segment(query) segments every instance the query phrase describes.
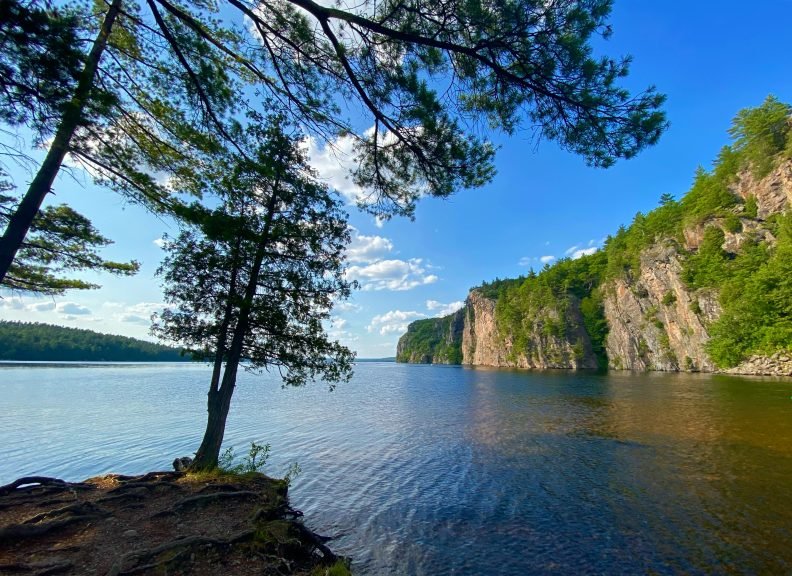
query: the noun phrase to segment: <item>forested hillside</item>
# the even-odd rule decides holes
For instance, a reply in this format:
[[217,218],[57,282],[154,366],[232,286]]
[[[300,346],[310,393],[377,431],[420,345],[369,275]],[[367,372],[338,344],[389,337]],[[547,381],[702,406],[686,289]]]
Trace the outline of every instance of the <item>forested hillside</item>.
[[0,321],[0,360],[35,361],[182,361],[189,360],[189,356],[182,356],[177,349],[123,336],[103,334],[91,331],[39,323],[31,323]]
[[[770,97],[759,107],[738,112],[729,131],[733,142],[721,150],[711,170],[697,169],[691,189],[680,200],[664,193],[659,207],[645,214],[638,213],[631,224],[608,238],[600,252],[574,260],[563,259],[537,273],[511,280],[497,280],[473,289],[468,299],[465,328],[460,331],[461,363],[546,368],[573,368],[608,365],[613,368],[661,370],[722,370],[734,368],[750,373],[785,373],[792,364],[792,115],[792,107]],[[399,358],[408,361],[413,355],[413,342],[418,326],[414,324],[399,343]],[[419,352],[433,349],[435,343],[422,339]],[[450,334],[438,333],[445,346],[454,345]]]

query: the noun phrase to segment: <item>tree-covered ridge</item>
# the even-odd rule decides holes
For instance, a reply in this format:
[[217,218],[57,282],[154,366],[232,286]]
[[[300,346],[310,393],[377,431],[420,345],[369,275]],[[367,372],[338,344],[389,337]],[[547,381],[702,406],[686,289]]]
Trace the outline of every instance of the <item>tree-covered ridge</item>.
[[[710,358],[721,368],[732,367],[753,354],[770,354],[779,350],[792,348],[792,212],[758,215],[756,197],[741,198],[732,190],[740,175],[749,171],[756,181],[768,175],[780,162],[792,159],[792,107],[770,96],[761,106],[740,111],[733,120],[729,133],[734,141],[722,149],[711,170],[698,169],[691,189],[679,202],[666,195],[662,198],[660,207],[646,214],[637,214],[630,228],[623,228],[606,242],[607,267],[605,278],[631,277],[640,266],[640,252],[654,243],[664,240],[672,241],[683,256],[683,279],[689,290],[717,289],[722,310],[720,317],[708,327],[711,335],[707,348]],[[703,226],[703,238],[697,249],[685,250],[684,231]],[[742,233],[745,237],[736,249],[727,252],[724,241],[727,233]],[[766,231],[775,241],[764,241]]]
[[434,318],[419,320],[410,324],[407,332],[403,338],[403,347],[398,350],[396,360],[398,362],[445,363],[450,364],[461,364],[462,360],[461,343],[461,338],[453,338],[453,331],[454,325],[460,313],[459,312],[440,318]]
[[[531,352],[528,348],[532,336],[538,329],[543,336],[561,338],[573,343],[576,354],[582,357],[584,346],[577,335],[582,327],[588,334],[595,354],[601,367],[606,367],[605,342],[607,327],[603,314],[602,297],[599,288],[606,265],[605,253],[599,252],[576,260],[564,259],[552,266],[546,266],[539,274],[531,273],[517,282],[501,282],[498,286],[498,294],[495,315],[500,335],[511,337],[513,353]],[[579,306],[580,315],[571,313],[570,306]],[[492,292],[492,285],[485,287],[485,293]],[[583,326],[578,326],[578,319],[581,315]]]
[[40,323],[0,321],[0,360],[33,361],[182,361],[189,360],[189,356],[183,356],[178,349],[123,336],[105,334],[83,329],[78,329]]
[[[792,211],[760,214],[755,196],[742,197],[734,191],[740,178],[751,177],[756,184],[782,162],[792,160],[792,107],[769,96],[761,106],[738,112],[729,131],[733,141],[721,150],[711,170],[697,169],[691,189],[679,201],[664,193],[659,207],[645,214],[638,213],[629,227],[622,226],[597,253],[574,260],[565,259],[515,279],[497,279],[475,288],[480,294],[496,302],[496,320],[500,337],[511,339],[513,353],[532,353],[526,348],[538,331],[544,336],[566,339],[577,351],[580,318],[601,366],[605,365],[608,328],[602,301],[616,279],[624,281],[633,290],[640,291],[637,281],[640,274],[642,252],[662,242],[672,246],[682,264],[682,280],[688,291],[716,290],[722,314],[706,327],[711,337],[706,348],[711,359],[720,369],[734,366],[754,354],[767,355],[792,347]],[[427,327],[415,322],[409,329],[427,335],[423,340],[412,338],[421,344],[421,353],[437,345]],[[694,247],[686,241],[685,232],[700,232],[701,239]],[[727,242],[727,235],[739,237],[739,242]],[[570,306],[578,307],[580,314],[570,314]]]

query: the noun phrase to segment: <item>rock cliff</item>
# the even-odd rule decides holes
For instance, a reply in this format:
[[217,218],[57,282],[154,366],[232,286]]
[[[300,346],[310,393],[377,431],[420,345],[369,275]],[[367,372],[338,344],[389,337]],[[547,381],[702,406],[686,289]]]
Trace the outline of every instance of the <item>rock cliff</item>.
[[[684,202],[680,203],[679,233],[660,235],[637,252],[638,259],[619,274],[598,273],[602,282],[583,293],[568,287],[574,284],[567,276],[581,272],[564,272],[553,297],[535,298],[543,283],[532,278],[501,282],[497,290],[471,289],[464,308],[449,317],[415,322],[398,343],[397,360],[404,362],[444,363],[535,369],[594,369],[599,365],[589,319],[584,318],[580,303],[587,298],[589,314],[600,314],[604,325],[602,352],[610,369],[722,372],[745,374],[792,375],[792,336],[784,342],[783,331],[775,352],[750,355],[732,367],[717,366],[708,351],[712,328],[723,313],[718,287],[695,285],[689,263],[701,250],[709,229],[716,229],[722,266],[727,266],[745,250],[758,247],[771,254],[777,242],[778,219],[792,208],[792,160],[783,160],[765,177],[757,178],[745,169],[730,181],[726,195],[735,198],[716,211],[690,223]],[[616,249],[601,255],[604,267],[611,266]],[[520,308],[510,304],[509,299],[534,299]]]
[[[551,308],[542,309],[530,319],[525,340],[516,345],[514,334],[499,327],[496,315],[496,302],[473,289],[469,294],[463,313],[464,322],[461,341],[462,363],[468,365],[538,369],[557,368],[562,369],[597,368],[597,359],[593,353],[590,339],[584,328],[578,302],[573,297],[563,311]],[[560,324],[564,326],[563,332],[557,333],[545,328]]]

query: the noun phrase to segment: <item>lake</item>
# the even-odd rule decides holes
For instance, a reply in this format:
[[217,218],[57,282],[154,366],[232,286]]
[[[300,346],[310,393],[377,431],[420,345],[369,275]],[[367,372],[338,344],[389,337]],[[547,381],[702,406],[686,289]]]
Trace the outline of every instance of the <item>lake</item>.
[[[305,512],[306,523],[317,532],[335,537],[332,546],[337,553],[353,556],[355,574],[792,574],[792,380],[685,374],[522,372],[361,362],[352,381],[329,393],[325,384],[282,390],[274,376],[241,374],[229,419],[225,442],[243,453],[252,441],[272,444],[272,454],[266,472],[281,476],[295,460],[303,470],[290,489],[291,504]],[[26,474],[45,474],[75,481],[106,472],[129,474],[168,468],[175,457],[193,453],[204,429],[208,367],[181,364],[89,365],[0,366],[0,485]]]

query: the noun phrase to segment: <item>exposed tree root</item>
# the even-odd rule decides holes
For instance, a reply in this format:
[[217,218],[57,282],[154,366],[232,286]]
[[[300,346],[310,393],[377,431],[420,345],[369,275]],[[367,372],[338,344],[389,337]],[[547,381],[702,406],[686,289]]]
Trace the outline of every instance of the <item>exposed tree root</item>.
[[60,574],[68,571],[73,567],[73,563],[68,561],[61,561],[52,563],[32,563],[34,564],[24,563],[0,564],[0,574],[28,573],[34,576],[48,576],[56,574]]
[[173,509],[177,510],[196,505],[203,505],[214,501],[232,498],[254,498],[260,494],[252,491],[241,490],[229,492],[216,492],[208,494],[202,494],[185,498],[177,502],[173,505]]
[[[199,546],[206,546],[227,547],[239,542],[251,539],[256,531],[251,529],[240,532],[225,540],[199,536],[191,536],[170,541],[149,550],[136,550],[126,554],[116,562],[107,576],[125,576],[139,573],[158,568],[163,568],[179,560],[181,555],[171,556],[165,560],[157,562],[157,558],[167,552],[182,549],[189,549]],[[131,567],[123,568],[130,563],[135,563]]]
[[333,564],[338,558],[325,545],[326,539],[313,533],[296,519],[303,514],[289,506],[286,483],[259,475],[211,475],[194,477],[174,472],[157,472],[139,476],[105,476],[93,478],[81,484],[72,484],[54,478],[33,476],[20,479],[0,489],[0,574],[12,576],[79,576],[86,574],[125,576],[168,574],[192,574],[200,576],[310,575],[316,566]]

